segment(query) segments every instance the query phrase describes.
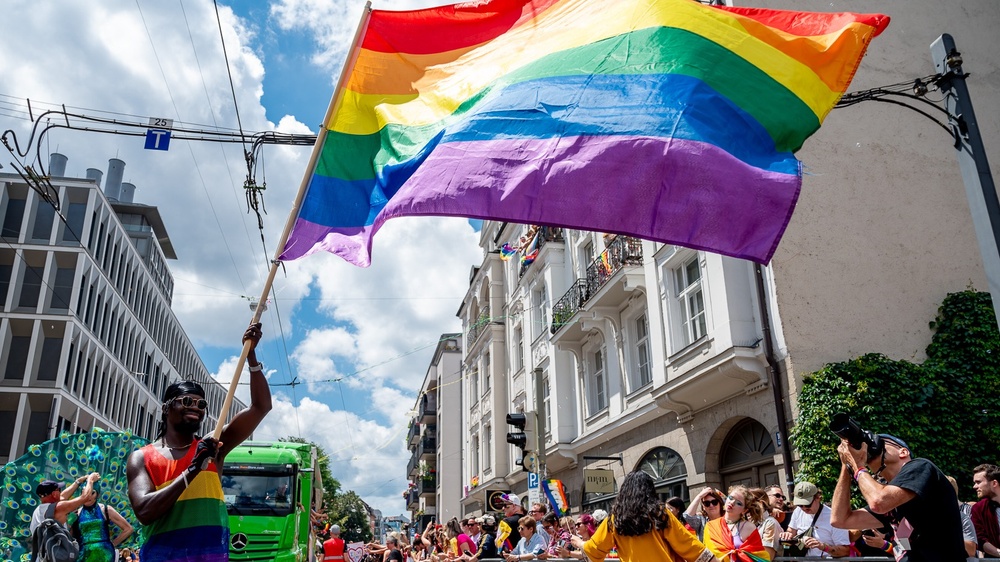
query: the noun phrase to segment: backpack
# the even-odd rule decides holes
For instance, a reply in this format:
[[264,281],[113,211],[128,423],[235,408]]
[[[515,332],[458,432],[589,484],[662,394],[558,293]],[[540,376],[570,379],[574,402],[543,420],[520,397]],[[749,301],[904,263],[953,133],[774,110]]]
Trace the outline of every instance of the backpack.
[[53,518],[55,513],[55,506],[53,502],[48,510],[43,521],[32,535],[32,562],[43,560],[47,562],[76,562],[80,551],[78,543],[71,536],[69,530]]

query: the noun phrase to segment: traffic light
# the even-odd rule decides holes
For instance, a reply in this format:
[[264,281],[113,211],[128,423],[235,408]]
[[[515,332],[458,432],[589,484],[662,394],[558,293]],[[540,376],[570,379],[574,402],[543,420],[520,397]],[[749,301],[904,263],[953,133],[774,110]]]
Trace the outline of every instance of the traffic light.
[[534,412],[525,413],[515,412],[507,414],[506,419],[507,424],[513,427],[508,433],[506,439],[508,443],[517,446],[521,451],[521,458],[516,463],[526,470],[529,470],[524,461],[527,456],[528,450],[534,446]]

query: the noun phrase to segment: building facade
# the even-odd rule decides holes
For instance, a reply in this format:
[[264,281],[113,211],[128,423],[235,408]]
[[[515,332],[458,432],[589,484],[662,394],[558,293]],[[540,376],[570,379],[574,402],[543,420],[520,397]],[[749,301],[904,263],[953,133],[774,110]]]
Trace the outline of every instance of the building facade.
[[[407,442],[411,455],[405,471],[410,485],[404,493],[406,509],[410,511],[416,532],[421,532],[432,518],[439,523],[454,517],[461,517],[460,500],[462,496],[462,483],[456,476],[460,474],[464,459],[462,429],[461,386],[462,372],[462,336],[457,333],[446,333],[441,336],[425,375],[408,429]],[[439,408],[439,404],[448,404],[449,408]],[[446,478],[439,475],[451,475]]]
[[[468,485],[461,503],[466,516],[490,510],[491,491],[513,490],[527,503],[527,474],[515,463],[522,453],[506,443],[506,412],[531,412],[544,403],[543,432],[546,476],[564,481],[573,511],[607,508],[616,492],[586,490],[585,470],[609,469],[618,483],[631,470],[650,472],[662,495],[689,498],[704,486],[787,484],[786,456],[794,464],[796,452],[787,446],[787,429],[794,424],[803,377],[830,362],[846,360],[870,351],[894,358],[921,361],[932,334],[928,327],[945,295],[968,288],[988,289],[952,138],[926,117],[905,109],[873,102],[834,111],[798,154],[807,171],[795,214],[771,263],[758,273],[752,262],[615,235],[485,222],[481,231],[482,262],[474,271],[460,312],[464,333],[462,399],[465,461],[458,476]],[[1000,5],[983,0],[950,4],[893,1],[854,3],[844,9],[888,13],[894,21],[873,43],[853,82],[852,91],[905,82],[934,73],[928,47],[943,31],[953,33],[972,76],[969,84],[976,107],[993,108],[1000,102],[1000,67],[990,48],[1000,17]],[[1000,161],[1000,113],[982,110],[978,116],[996,178]],[[502,260],[502,245],[538,249],[532,261]],[[803,9],[800,4],[776,0],[757,3],[766,8]]]
[[[173,281],[165,260],[177,258],[157,208],[133,202],[134,185],[122,182],[125,162],[111,158],[104,190],[100,187],[104,174],[98,169],[88,169],[85,178],[65,177],[67,158],[53,153],[49,168],[51,185],[36,190],[16,174],[0,174],[0,239],[0,395],[0,464],[21,456],[28,445],[43,442],[65,431],[73,433],[97,427],[109,431],[129,431],[147,439],[155,436],[160,418],[160,400],[167,385],[180,379],[192,379],[203,385],[211,404],[222,404],[227,390],[213,380],[171,309]],[[215,427],[215,413],[209,411],[204,427]],[[231,414],[245,407],[235,400]]]

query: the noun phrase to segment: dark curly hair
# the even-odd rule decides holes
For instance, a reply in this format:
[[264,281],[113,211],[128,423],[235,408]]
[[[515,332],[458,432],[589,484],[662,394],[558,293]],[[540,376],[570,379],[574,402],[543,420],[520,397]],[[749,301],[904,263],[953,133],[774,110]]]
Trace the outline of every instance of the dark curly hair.
[[626,476],[611,512],[610,523],[617,534],[624,536],[641,536],[654,530],[661,531],[669,526],[670,518],[662,501],[658,498],[652,478],[643,471],[634,471]]

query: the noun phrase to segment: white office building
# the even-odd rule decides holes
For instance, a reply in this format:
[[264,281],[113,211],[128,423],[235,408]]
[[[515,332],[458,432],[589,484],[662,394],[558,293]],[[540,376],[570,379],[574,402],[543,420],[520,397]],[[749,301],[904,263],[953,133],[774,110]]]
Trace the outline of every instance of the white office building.
[[[19,457],[30,444],[43,442],[62,431],[77,432],[97,427],[109,431],[129,430],[146,439],[155,436],[160,418],[160,397],[171,382],[190,378],[205,387],[210,403],[221,404],[227,391],[213,380],[171,309],[173,280],[165,261],[177,257],[156,207],[133,202],[134,185],[122,182],[125,162],[111,158],[103,192],[100,188],[104,173],[90,168],[83,177],[66,177],[67,157],[54,153],[50,159],[48,184],[29,185],[19,174],[0,173],[0,404],[0,464]],[[204,427],[215,427],[211,411]],[[237,412],[244,406],[236,402],[231,411]]]

